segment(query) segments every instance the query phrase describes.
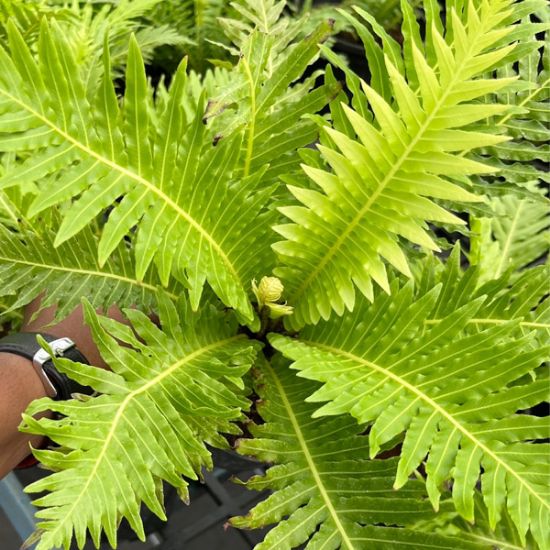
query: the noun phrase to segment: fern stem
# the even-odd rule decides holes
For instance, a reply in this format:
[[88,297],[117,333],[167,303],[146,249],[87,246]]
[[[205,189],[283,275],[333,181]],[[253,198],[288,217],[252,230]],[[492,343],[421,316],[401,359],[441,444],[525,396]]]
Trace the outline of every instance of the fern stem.
[[250,86],[250,95],[251,111],[250,120],[247,143],[247,149],[244,170],[244,177],[248,177],[250,173],[250,169],[254,146],[255,133],[256,113],[256,95],[254,79],[248,62],[244,56],[241,61],[245,70]]

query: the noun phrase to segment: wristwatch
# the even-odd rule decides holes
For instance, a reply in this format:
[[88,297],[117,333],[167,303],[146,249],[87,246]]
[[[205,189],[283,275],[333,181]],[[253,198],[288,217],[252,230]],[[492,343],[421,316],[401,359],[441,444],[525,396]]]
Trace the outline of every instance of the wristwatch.
[[45,389],[47,396],[56,400],[64,400],[69,399],[73,393],[92,394],[94,390],[89,387],[83,386],[72,380],[66,375],[55,368],[51,355],[39,345],[37,338],[39,334],[48,342],[55,356],[68,358],[79,363],[89,364],[86,358],[77,348],[74,342],[68,337],[59,338],[43,333],[22,332],[12,334],[0,339],[0,352],[11,353],[24,357],[30,360]]

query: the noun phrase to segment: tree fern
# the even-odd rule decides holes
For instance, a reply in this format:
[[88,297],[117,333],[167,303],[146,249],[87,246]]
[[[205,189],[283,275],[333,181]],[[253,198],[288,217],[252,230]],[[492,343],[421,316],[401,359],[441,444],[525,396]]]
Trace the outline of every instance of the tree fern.
[[[533,345],[532,332],[520,338],[514,333],[518,322],[504,320],[472,333],[464,332],[469,324],[478,325],[478,315],[483,309],[484,297],[470,299],[440,319],[439,310],[449,297],[448,288],[439,286],[415,296],[411,283],[400,288],[395,284],[392,296],[378,295],[373,305],[363,298],[349,315],[305,328],[296,339],[274,334],[270,338],[272,345],[295,361],[292,368],[299,370],[301,376],[321,382],[323,386],[309,397],[308,401],[326,403],[315,412],[314,417],[350,413],[361,423],[372,422],[369,437],[372,457],[377,455],[380,446],[405,432],[394,488],[402,487],[426,456],[427,487],[431,502],[437,508],[443,481],[453,479],[453,499],[458,512],[469,521],[474,521],[474,490],[482,469],[481,484],[492,527],[500,520],[502,507],[506,505],[523,541],[528,528],[542,548],[548,548],[546,533],[550,510],[545,477],[547,452],[546,445],[533,445],[532,440],[547,438],[549,431],[548,419],[516,413],[517,409],[526,409],[548,398],[548,380],[543,376],[527,380],[524,376],[535,371],[548,354],[548,348]],[[539,286],[538,296],[544,296],[546,289]],[[462,290],[467,290],[468,286],[463,279]]]
[[273,365],[263,364],[259,370],[257,384],[261,402],[260,413],[265,423],[251,427],[253,439],[241,439],[238,444],[239,452],[274,464],[263,477],[258,475],[247,482],[247,487],[258,490],[273,489],[273,494],[252,509],[247,516],[232,519],[231,524],[240,528],[256,528],[277,523],[257,549],[275,548],[285,550],[307,543],[306,548],[341,548],[349,550],[372,547],[379,549],[409,548],[413,544],[419,548],[485,548],[459,539],[418,533],[402,527],[434,515],[425,497],[423,483],[413,480],[405,491],[391,491],[397,459],[369,460],[368,438],[360,433],[365,429],[344,415],[329,420],[311,419],[316,407],[303,401],[317,388],[311,382],[297,379],[280,358]]
[[[168,481],[179,490],[182,498],[187,499],[187,479],[196,479],[202,465],[209,465],[211,460],[204,442],[224,446],[224,440],[218,433],[238,433],[239,429],[231,422],[239,419],[248,402],[240,394],[243,375],[254,361],[256,345],[238,333],[234,317],[205,306],[200,315],[180,315],[169,300],[160,298],[161,330],[144,315],[132,310],[126,311],[136,335],[126,326],[105,318],[98,318],[89,303],[85,304],[86,317],[103,356],[109,362],[112,372],[62,359],[56,360],[56,367],[85,385],[89,385],[103,394],[92,399],[82,397],[68,402],[52,401],[46,398],[35,402],[24,417],[23,429],[45,434],[61,446],[61,450],[35,451],[44,465],[57,472],[27,487],[30,492],[50,492],[34,501],[36,505],[49,507],[37,514],[43,519],[38,526],[41,537],[38,549],[67,545],[73,533],[81,548],[88,529],[97,547],[103,530],[114,548],[119,519],[124,516],[141,539],[145,537],[139,512],[142,501],[160,518],[165,518],[162,502],[162,480]],[[32,415],[43,410],[53,410],[65,416],[64,420],[33,419]],[[115,338],[125,343],[128,347],[118,347]]]
[[[350,132],[327,129],[327,143],[319,149],[327,167],[303,166],[317,190],[289,187],[300,204],[281,210],[294,223],[278,226],[277,230],[286,240],[276,244],[275,248],[285,266],[277,269],[289,289],[289,300],[297,310],[290,323],[295,327],[329,317],[332,309],[341,315],[345,309],[353,309],[356,285],[366,297],[372,298],[372,280],[389,292],[385,261],[409,277],[409,266],[399,239],[404,238],[429,249],[438,248],[426,230],[426,221],[461,225],[461,220],[429,199],[446,199],[458,202],[481,200],[469,191],[451,182],[452,178],[491,172],[492,168],[459,154],[476,148],[506,141],[506,137],[468,130],[468,124],[504,110],[500,105],[479,107],[473,101],[512,83],[509,79],[484,79],[481,75],[511,53],[514,46],[502,44],[514,28],[506,24],[510,2],[481,2],[479,11],[470,2],[466,27],[454,10],[450,10],[450,28],[445,41],[434,19],[431,33],[423,47],[416,35],[409,32],[411,14],[404,23],[406,41],[403,57],[393,50],[385,52],[385,62],[395,103],[384,92],[364,83],[353,90],[362,112],[343,106]],[[437,59],[437,70],[425,60],[424,47]],[[414,93],[418,84],[419,97]]]

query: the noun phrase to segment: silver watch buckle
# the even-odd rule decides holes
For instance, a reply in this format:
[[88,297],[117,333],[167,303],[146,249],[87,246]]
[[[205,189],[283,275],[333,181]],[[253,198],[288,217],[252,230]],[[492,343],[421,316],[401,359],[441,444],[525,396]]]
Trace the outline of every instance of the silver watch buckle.
[[[48,397],[53,398],[57,397],[57,390],[48,377],[42,366],[52,358],[49,352],[41,348],[34,354],[32,362],[35,370],[42,382]],[[56,357],[63,357],[66,351],[76,346],[75,344],[69,337],[63,337],[49,342],[49,345]]]

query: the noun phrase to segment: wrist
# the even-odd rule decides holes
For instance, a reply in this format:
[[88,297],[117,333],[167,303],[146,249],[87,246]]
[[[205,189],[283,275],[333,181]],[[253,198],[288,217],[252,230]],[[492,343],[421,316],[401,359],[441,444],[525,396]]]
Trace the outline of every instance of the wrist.
[[[31,402],[46,395],[46,391],[30,360],[12,353],[0,352],[0,478],[17,465],[30,454],[29,444],[39,449],[44,443],[44,438],[40,436],[30,436],[19,432],[18,427],[21,421],[21,415]],[[47,413],[43,413],[39,416],[51,416]]]
[[34,368],[31,360],[16,354],[8,352],[0,352],[0,380],[2,381],[0,387],[5,388],[11,388],[11,395],[5,396],[3,399],[11,400],[15,408],[20,408],[16,405],[24,404],[21,413],[31,401],[46,396],[46,391],[40,378]]
[[68,376],[64,372],[57,369],[55,356],[65,358],[77,363],[89,364],[88,360],[76,346],[73,340],[68,337],[57,337],[51,334],[30,332],[20,332],[8,335],[0,340],[0,352],[4,352],[19,355],[29,360],[42,384],[47,396],[57,400],[63,400],[70,399],[73,393],[82,393],[90,395],[94,392],[92,388],[82,385]]

